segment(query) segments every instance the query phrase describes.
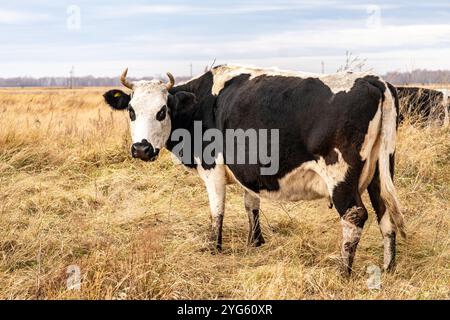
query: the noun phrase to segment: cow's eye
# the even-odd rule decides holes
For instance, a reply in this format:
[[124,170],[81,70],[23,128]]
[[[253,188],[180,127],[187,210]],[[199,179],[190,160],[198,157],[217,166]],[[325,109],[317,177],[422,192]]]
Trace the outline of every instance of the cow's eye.
[[165,104],[158,113],[157,112],[156,119],[159,121],[161,121],[165,119],[167,111],[167,107]]
[[135,121],[136,119],[136,115],[134,110],[131,105],[130,103],[128,106],[128,109],[131,121]]

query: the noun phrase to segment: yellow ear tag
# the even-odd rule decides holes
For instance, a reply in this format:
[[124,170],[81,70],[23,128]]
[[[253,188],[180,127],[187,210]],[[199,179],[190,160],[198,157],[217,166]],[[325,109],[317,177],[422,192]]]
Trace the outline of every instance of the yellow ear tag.
[[117,98],[121,96],[121,93],[118,93],[118,92],[114,94],[114,97]]

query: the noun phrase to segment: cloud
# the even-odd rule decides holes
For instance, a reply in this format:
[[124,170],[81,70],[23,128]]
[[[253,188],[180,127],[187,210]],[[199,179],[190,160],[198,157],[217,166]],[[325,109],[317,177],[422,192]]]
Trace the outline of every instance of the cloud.
[[[205,66],[212,64],[211,59],[192,60],[181,58],[169,60],[165,59],[130,59],[124,58],[115,60],[96,58],[88,61],[84,60],[59,61],[61,62],[47,61],[38,63],[32,60],[13,63],[0,61],[0,67],[3,77],[22,76],[30,75],[35,76],[68,76],[70,69],[74,64],[76,76],[90,75],[103,76],[119,76],[125,67],[130,67],[130,76],[135,77],[154,75],[164,75],[167,70],[177,76],[188,75],[190,71],[190,63],[193,61],[194,75],[202,73]],[[450,47],[441,49],[401,49],[376,53],[361,52],[361,56],[368,59],[365,69],[373,69],[375,73],[383,74],[388,71],[396,70],[401,71],[410,71],[416,68],[424,68],[432,70],[450,69],[450,60],[445,58],[450,55]],[[344,52],[343,54],[291,57],[277,57],[242,59],[218,59],[216,65],[226,63],[233,64],[255,65],[263,67],[278,67],[282,69],[295,70],[310,72],[321,72],[321,62],[325,61],[325,70],[329,73],[335,72],[345,61]]]
[[0,55],[0,60],[8,60],[8,57],[14,56],[16,61],[25,61],[29,59],[29,52],[33,52],[33,56],[37,62],[51,61],[56,62],[75,61],[118,60],[126,59],[132,61],[146,59],[165,61],[211,61],[215,58],[225,61],[270,59],[274,61],[290,58],[301,59],[312,57],[320,57],[324,59],[335,56],[343,56],[346,50],[352,51],[356,55],[367,57],[371,54],[377,54],[408,49],[412,52],[425,49],[450,49],[450,25],[388,25],[373,29],[352,27],[346,27],[341,22],[333,26],[328,25],[324,28],[320,25],[313,27],[301,28],[297,31],[290,31],[268,34],[263,32],[259,34],[242,36],[238,38],[225,36],[211,36],[185,35],[181,36],[177,33],[165,32],[130,36],[108,42],[98,42],[94,44],[71,44],[49,46],[40,44],[30,45],[5,45]]
[[418,46],[422,47],[442,45],[446,45],[450,47],[450,25],[406,25],[398,26],[390,25],[377,28],[354,28],[332,29],[328,28],[295,32],[296,31],[270,35],[264,35],[253,41],[248,42],[248,45],[262,50],[271,48],[286,49],[299,47],[303,47],[315,49],[324,49],[328,48],[343,49],[355,48],[359,50],[413,47]]
[[274,4],[258,1],[246,4],[229,4],[229,3],[209,5],[201,5],[193,4],[189,5],[169,4],[135,5],[102,6],[97,8],[97,17],[110,18],[128,17],[136,15],[156,15],[163,14],[170,15],[174,14],[197,15],[225,15],[248,14],[262,12],[286,11],[310,9],[312,8],[330,6],[337,6],[337,1],[329,0],[319,0],[315,1],[295,1],[281,2]]
[[271,1],[223,2],[211,2],[211,4],[199,4],[195,2],[188,5],[180,4],[166,4],[163,2],[159,4],[124,4],[104,6],[97,6],[97,17],[108,18],[123,18],[140,15],[176,15],[180,14],[189,15],[231,15],[246,14],[266,12],[277,12],[304,11],[316,9],[358,11],[366,12],[371,7],[375,6],[381,10],[384,11],[415,7],[436,8],[448,8],[450,4],[439,2],[435,3],[431,2],[424,4],[398,1],[397,3],[378,1],[365,3],[349,0],[340,1],[336,0],[291,0],[289,1]]
[[[367,14],[364,10],[365,6],[347,0],[342,3],[330,0],[308,1],[279,1],[271,3],[257,0],[242,3],[235,0],[229,3],[217,2],[212,5],[205,2],[195,2],[188,6],[184,4],[118,5],[85,7],[83,16],[89,36],[78,34],[67,37],[62,29],[51,32],[43,32],[51,27],[48,23],[40,23],[38,37],[25,37],[24,30],[29,34],[37,24],[26,28],[18,27],[16,33],[3,33],[4,40],[0,54],[0,61],[11,65],[1,70],[12,74],[66,74],[73,63],[80,74],[113,75],[120,69],[128,65],[135,68],[136,76],[162,73],[166,68],[184,76],[189,73],[189,65],[191,61],[200,71],[216,57],[218,63],[233,62],[320,72],[320,61],[324,59],[330,72],[342,61],[347,50],[363,58],[368,58],[372,67],[382,71],[414,65],[419,68],[435,66],[450,67],[445,55],[450,49],[450,25],[446,20],[434,18],[443,16],[441,10],[427,20],[414,19],[415,11],[400,12],[385,2],[379,1],[383,10],[394,9],[390,14],[382,15],[379,23],[366,27]],[[0,24],[21,24],[52,19],[58,15],[55,11],[48,11],[51,16],[38,13],[27,7],[28,12],[23,12],[17,6],[15,11],[0,9]],[[163,25],[159,19],[150,19],[146,16],[120,19],[128,16],[148,13],[158,16],[192,14],[230,14],[230,18],[220,19],[203,17],[185,20],[170,16]],[[278,9],[287,11],[267,19],[254,18],[253,12],[276,12]],[[353,11],[351,15],[339,16],[333,12],[333,8]],[[103,18],[116,14],[119,18],[108,21],[96,20],[101,14]],[[230,25],[232,14],[246,13]],[[286,12],[302,8],[310,8],[291,15]],[[135,23],[138,27],[123,28],[126,23]],[[313,10],[322,7],[329,10]],[[399,1],[398,6],[407,3]],[[285,14],[291,18],[285,20]],[[429,53],[428,61],[425,52]]]
[[[227,58],[231,59],[240,58],[255,58],[327,55],[341,53],[350,50],[354,52],[376,52],[387,50],[410,48],[411,49],[419,48],[444,47],[450,48],[450,25],[444,24],[434,25],[388,25],[377,28],[345,27],[340,26],[332,27],[328,25],[324,27],[318,26],[307,28],[301,28],[297,31],[289,31],[277,33],[264,33],[244,36],[239,38],[217,37],[202,38],[185,36],[180,37],[176,34],[167,33],[167,34],[138,35],[130,38],[128,43],[121,44],[129,52],[137,52],[158,58],[162,57],[175,58],[182,56],[186,58],[199,59],[210,57]],[[364,21],[359,22],[363,25]]]
[[46,21],[50,20],[50,16],[46,14],[26,12],[13,10],[0,9],[0,24],[24,24],[28,23]]

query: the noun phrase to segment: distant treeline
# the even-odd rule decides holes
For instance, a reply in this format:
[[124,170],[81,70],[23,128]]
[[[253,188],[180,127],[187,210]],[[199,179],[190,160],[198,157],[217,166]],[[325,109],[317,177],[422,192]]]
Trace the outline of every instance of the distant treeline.
[[[102,77],[87,76],[83,77],[76,77],[72,78],[68,77],[49,77],[35,78],[27,77],[5,78],[0,78],[0,87],[82,87],[105,86],[111,87],[120,85],[118,77]],[[410,72],[389,72],[383,76],[385,80],[397,85],[410,84],[422,84],[445,83],[450,83],[450,70],[440,70],[434,71],[418,69]],[[177,83],[183,82],[189,80],[189,77],[177,77],[176,80]],[[143,78],[137,79],[129,78],[132,80],[153,79],[153,77],[147,77]]]
[[450,70],[441,70],[433,71],[421,69],[417,69],[410,72],[388,72],[384,77],[385,80],[392,83],[397,85],[412,84],[436,84],[434,83],[446,84],[450,83]]
[[[46,77],[38,78],[26,77],[4,78],[0,78],[0,87],[68,87],[66,88],[75,87],[86,87],[105,86],[107,87],[120,86],[120,82],[118,77],[103,77],[85,76],[83,77]],[[128,79],[134,81],[139,80],[148,80],[155,79],[152,77],[137,78],[130,78]],[[189,77],[177,77],[175,82],[183,82],[189,79]],[[162,79],[163,81],[167,81],[167,79]]]

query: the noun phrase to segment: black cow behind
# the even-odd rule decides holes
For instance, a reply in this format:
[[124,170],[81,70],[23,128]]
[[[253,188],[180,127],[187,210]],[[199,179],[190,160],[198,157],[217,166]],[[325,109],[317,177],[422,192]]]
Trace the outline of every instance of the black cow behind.
[[416,87],[410,87],[398,86],[396,87],[400,101],[401,106],[400,111],[399,121],[403,122],[406,117],[416,120],[423,124],[429,124],[435,121],[442,122],[448,121],[448,97],[442,92],[443,91]]

